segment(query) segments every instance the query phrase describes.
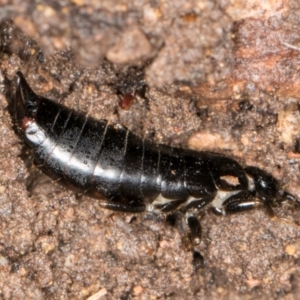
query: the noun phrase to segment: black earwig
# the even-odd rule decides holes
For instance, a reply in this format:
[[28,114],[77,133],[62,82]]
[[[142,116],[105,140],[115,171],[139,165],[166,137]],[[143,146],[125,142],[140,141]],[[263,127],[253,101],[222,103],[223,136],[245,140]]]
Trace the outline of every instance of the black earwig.
[[293,196],[280,189],[277,180],[265,171],[255,167],[248,167],[244,168],[236,161],[223,155],[209,152],[199,152],[162,145],[157,145],[147,140],[143,140],[119,124],[110,124],[105,120],[95,120],[53,101],[37,95],[32,90],[26,81],[22,73],[18,71],[18,76],[15,102],[16,119],[20,133],[26,144],[32,151],[35,164],[48,176],[77,191],[98,199],[101,206],[112,210],[135,213],[144,211],[163,212],[181,211],[187,214],[187,222],[191,229],[192,236],[200,234],[201,228],[198,220],[191,215],[191,211],[200,209],[209,204],[216,213],[224,214],[252,209],[263,205],[272,216],[274,207],[280,204],[286,199],[295,201]]

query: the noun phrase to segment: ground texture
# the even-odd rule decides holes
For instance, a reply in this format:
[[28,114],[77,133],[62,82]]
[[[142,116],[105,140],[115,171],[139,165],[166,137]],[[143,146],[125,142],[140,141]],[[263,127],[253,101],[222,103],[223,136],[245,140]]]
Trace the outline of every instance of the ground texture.
[[21,141],[15,133],[9,107],[15,92],[16,70],[22,70],[35,92],[94,116],[123,124],[140,136],[161,143],[182,147],[220,152],[235,158],[243,165],[257,166],[273,174],[290,194],[299,195],[300,131],[299,97],[300,86],[300,7],[297,1],[238,1],[182,1],[91,1],[8,1],[1,1],[0,18],[0,263],[0,299],[7,299],[287,299],[300,299],[300,234],[299,230],[300,212],[285,206],[276,210],[276,218],[270,219],[263,210],[259,210],[223,217],[214,216],[209,210],[198,212],[204,231],[198,250],[204,255],[204,266],[195,271],[185,234],[167,225],[163,215],[139,215],[115,213],[101,209],[95,200],[77,195],[55,184],[38,172],[31,163]]

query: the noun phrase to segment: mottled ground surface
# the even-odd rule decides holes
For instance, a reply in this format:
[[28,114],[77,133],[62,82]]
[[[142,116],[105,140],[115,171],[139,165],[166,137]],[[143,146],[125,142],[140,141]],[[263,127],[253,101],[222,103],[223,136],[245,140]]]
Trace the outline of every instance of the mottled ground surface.
[[73,1],[2,1],[0,13],[0,284],[0,299],[249,299],[300,299],[300,235],[299,230],[300,212],[285,206],[276,210],[276,218],[270,219],[263,210],[254,211],[223,217],[212,215],[209,210],[199,212],[204,235],[198,249],[205,258],[203,269],[194,270],[189,245],[183,232],[167,225],[163,215],[139,215],[115,213],[100,208],[95,200],[79,196],[56,185],[38,172],[31,164],[19,138],[15,134],[8,107],[14,96],[16,70],[22,70],[30,84],[37,93],[64,103],[70,107],[83,111],[97,118],[104,118],[124,124],[140,136],[162,143],[183,147],[216,151],[234,157],[243,165],[255,165],[272,173],[289,192],[299,196],[300,126],[299,103],[300,77],[300,7],[297,1],[249,1],[246,7],[244,1],[117,1]]

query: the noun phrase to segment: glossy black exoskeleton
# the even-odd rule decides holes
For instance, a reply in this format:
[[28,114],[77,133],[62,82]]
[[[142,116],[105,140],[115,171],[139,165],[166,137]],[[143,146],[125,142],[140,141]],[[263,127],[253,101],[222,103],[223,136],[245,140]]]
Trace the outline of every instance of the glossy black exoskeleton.
[[247,210],[260,206],[267,208],[268,212],[272,214],[272,209],[286,199],[294,200],[293,196],[280,189],[276,179],[261,169],[254,167],[243,168],[238,162],[221,154],[206,152],[199,152],[162,145],[157,145],[149,141],[141,139],[120,124],[110,124],[105,120],[95,120],[53,101],[37,95],[31,89],[21,72],[17,72],[17,86],[15,102],[16,119],[20,133],[26,144],[32,151],[35,163],[43,172],[66,186],[99,200],[101,206],[114,210],[128,212],[141,212],[145,211],[164,212],[180,211],[187,214],[187,222],[191,229],[192,237],[200,235],[201,229],[199,221],[190,213],[210,204],[215,212],[223,214]]

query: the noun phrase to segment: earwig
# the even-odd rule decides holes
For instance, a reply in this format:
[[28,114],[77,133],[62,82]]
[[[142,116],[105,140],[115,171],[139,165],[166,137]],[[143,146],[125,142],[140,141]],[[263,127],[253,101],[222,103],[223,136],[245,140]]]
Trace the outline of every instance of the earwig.
[[110,124],[105,120],[96,120],[56,102],[35,94],[29,86],[22,73],[18,72],[15,102],[16,120],[20,133],[26,145],[31,149],[35,164],[46,174],[64,185],[84,194],[99,200],[100,206],[117,211],[138,213],[146,211],[159,213],[179,211],[185,213],[193,237],[201,234],[201,227],[199,222],[191,213],[210,205],[217,214],[225,214],[248,210],[260,206],[266,208],[271,216],[274,208],[286,200],[296,201],[294,197],[280,188],[276,179],[266,172],[256,167],[249,167],[244,168],[235,160],[220,154],[202,151],[198,152],[164,145],[158,145],[150,141],[141,139],[136,135],[120,124]]

